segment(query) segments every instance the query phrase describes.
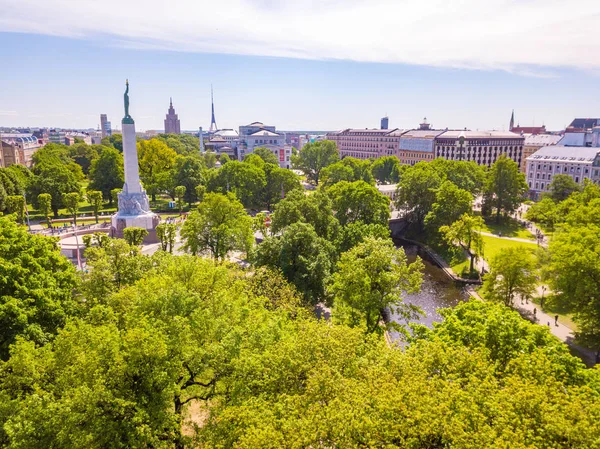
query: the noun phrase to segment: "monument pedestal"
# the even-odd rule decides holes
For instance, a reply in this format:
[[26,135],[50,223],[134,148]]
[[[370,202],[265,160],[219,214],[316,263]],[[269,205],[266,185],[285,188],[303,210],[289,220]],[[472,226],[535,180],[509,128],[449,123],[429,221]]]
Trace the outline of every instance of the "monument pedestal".
[[145,244],[157,243],[158,239],[156,233],[156,227],[160,222],[160,217],[152,212],[149,212],[137,215],[123,215],[119,212],[112,216],[111,221],[112,226],[111,229],[111,236],[117,238],[123,238],[123,229],[131,227],[137,227],[145,229],[148,231],[148,235],[143,239]]

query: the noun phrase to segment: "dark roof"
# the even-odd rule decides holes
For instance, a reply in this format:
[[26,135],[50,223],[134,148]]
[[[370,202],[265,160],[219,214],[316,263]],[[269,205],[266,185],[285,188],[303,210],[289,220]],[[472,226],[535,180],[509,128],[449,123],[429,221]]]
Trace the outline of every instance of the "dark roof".
[[590,129],[596,126],[600,126],[600,118],[577,118],[573,120],[569,126],[569,128],[586,129]]

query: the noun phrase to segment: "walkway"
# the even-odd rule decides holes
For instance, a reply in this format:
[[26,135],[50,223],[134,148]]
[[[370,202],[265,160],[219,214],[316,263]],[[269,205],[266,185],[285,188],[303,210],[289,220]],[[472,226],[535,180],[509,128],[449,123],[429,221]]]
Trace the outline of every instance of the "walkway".
[[[496,234],[480,231],[479,232],[481,235],[493,237],[501,239],[511,240],[516,242],[520,242],[530,244],[534,244],[537,243],[533,240],[526,239],[513,237],[504,236],[500,236]],[[541,243],[542,246],[546,247],[548,243],[544,239]]]

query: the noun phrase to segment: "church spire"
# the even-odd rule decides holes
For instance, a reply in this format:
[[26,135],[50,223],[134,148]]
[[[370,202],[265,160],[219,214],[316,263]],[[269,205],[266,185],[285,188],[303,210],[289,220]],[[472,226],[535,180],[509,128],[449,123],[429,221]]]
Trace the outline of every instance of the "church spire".
[[514,108],[512,111],[509,127],[509,131],[512,131],[514,127]]
[[212,133],[216,132],[218,129],[216,123],[214,109],[214,108],[213,88],[211,83],[211,123],[209,128],[209,132]]

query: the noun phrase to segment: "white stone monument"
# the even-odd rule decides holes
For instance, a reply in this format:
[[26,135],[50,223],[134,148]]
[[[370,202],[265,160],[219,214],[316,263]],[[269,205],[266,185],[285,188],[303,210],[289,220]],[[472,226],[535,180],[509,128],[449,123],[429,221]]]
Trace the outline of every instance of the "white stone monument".
[[122,191],[118,196],[118,212],[112,216],[112,223],[111,234],[115,237],[122,238],[124,229],[128,227],[139,227],[148,230],[148,235],[144,241],[146,243],[153,243],[157,241],[156,228],[161,219],[150,210],[148,197],[140,182],[139,175],[135,126],[133,118],[129,114],[129,99],[128,92],[129,88],[128,81],[126,81],[126,90],[124,96],[125,116],[122,121],[122,133],[124,164],[125,183]]

